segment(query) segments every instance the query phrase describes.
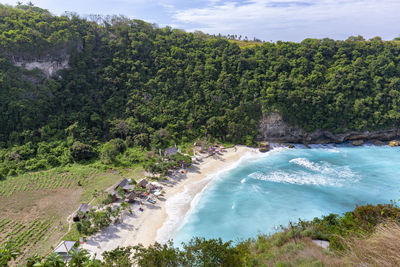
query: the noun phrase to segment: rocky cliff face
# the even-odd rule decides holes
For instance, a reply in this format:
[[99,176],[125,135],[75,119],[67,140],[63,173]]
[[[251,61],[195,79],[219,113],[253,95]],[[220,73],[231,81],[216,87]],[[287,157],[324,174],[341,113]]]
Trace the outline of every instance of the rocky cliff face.
[[80,53],[83,49],[83,43],[80,41],[74,41],[64,47],[56,49],[52,49],[47,51],[38,52],[34,55],[29,53],[20,53],[5,51],[0,48],[0,53],[7,57],[13,65],[24,68],[28,70],[38,69],[42,71],[47,78],[56,74],[60,70],[69,68],[69,62],[70,58],[73,53]]
[[264,115],[261,121],[259,130],[260,132],[258,139],[262,141],[277,142],[302,143],[316,143],[320,144],[327,143],[342,143],[348,141],[360,140],[367,141],[375,141],[373,140],[387,141],[395,139],[400,137],[400,129],[394,129],[379,131],[361,131],[363,132],[353,131],[340,134],[335,134],[329,131],[323,130],[319,130],[309,133],[298,127],[289,125],[285,122],[280,114],[276,113],[264,114]]
[[31,59],[17,58],[13,57],[10,62],[16,66],[21,67],[22,67],[28,70],[32,70],[36,68],[40,69],[44,74],[47,78],[53,75],[58,71],[69,67],[68,62],[69,64],[69,55],[62,55],[64,56],[57,57],[53,57],[49,56],[40,58]]

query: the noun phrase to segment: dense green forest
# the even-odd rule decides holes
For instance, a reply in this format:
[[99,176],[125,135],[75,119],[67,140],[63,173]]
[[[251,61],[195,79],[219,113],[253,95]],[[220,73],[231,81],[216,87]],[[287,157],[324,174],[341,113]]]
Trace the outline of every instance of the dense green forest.
[[[240,48],[238,43],[219,36],[212,36],[200,33],[189,33],[168,27],[163,28],[141,21],[118,16],[82,18],[72,12],[59,17],[37,7],[26,5],[13,7],[0,5],[0,176],[63,165],[76,161],[102,158],[105,163],[112,161],[129,147],[144,150],[163,148],[176,142],[183,143],[202,138],[215,138],[223,142],[250,144],[257,138],[259,120],[263,113],[278,111],[289,122],[310,131],[324,129],[334,131],[389,129],[398,126],[400,118],[400,41],[383,41],[378,37],[367,41],[360,37],[351,37],[344,41],[307,39],[300,43],[289,42],[265,43]],[[48,59],[59,59],[69,54],[69,67],[48,78],[39,70],[27,70],[12,63],[19,60],[30,61]],[[135,162],[141,159],[130,159]]]

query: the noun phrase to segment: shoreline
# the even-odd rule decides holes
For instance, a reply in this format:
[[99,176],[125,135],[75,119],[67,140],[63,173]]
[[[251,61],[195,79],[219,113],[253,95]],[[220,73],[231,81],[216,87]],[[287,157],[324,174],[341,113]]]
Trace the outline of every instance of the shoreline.
[[[240,159],[246,155],[259,153],[257,149],[244,146],[237,146],[233,148],[224,149],[223,154],[217,154],[202,159],[200,163],[193,164],[191,169],[185,174],[180,173],[168,177],[168,181],[158,181],[162,185],[165,192],[164,197],[160,197],[155,204],[145,203],[141,205],[136,203],[131,205],[134,214],[125,214],[121,223],[115,223],[90,237],[87,240],[81,247],[87,250],[101,260],[101,253],[123,246],[132,246],[140,244],[146,247],[153,244],[157,241],[164,242],[171,238],[172,233],[175,233],[192,207],[192,203],[195,199],[220,172],[228,170],[237,163]],[[140,205],[144,209],[143,213],[138,210]],[[180,214],[171,214],[175,211]]]

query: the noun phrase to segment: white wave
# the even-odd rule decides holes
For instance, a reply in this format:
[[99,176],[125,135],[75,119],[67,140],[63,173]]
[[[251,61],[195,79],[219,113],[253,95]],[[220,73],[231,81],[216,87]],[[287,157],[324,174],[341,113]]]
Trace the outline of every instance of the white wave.
[[166,202],[165,206],[168,213],[168,219],[163,223],[162,227],[158,230],[156,240],[157,242],[164,243],[168,241],[172,237],[175,232],[175,229],[180,225],[181,221],[185,214],[184,215],[185,210],[185,206],[190,205],[192,198],[188,192],[187,188],[182,192],[177,194],[169,198]]
[[246,179],[245,178],[241,180],[241,182],[242,184],[246,182]]
[[305,172],[290,173],[282,171],[276,171],[266,175],[260,172],[254,172],[248,176],[254,179],[272,182],[278,183],[282,183],[302,185],[314,185],[329,186],[333,186],[337,185],[337,184],[329,180],[324,177],[317,175],[311,175]]
[[311,162],[305,158],[296,158],[291,160],[288,162],[294,163],[298,165],[302,166],[313,171],[317,171],[317,172],[322,170],[321,166],[314,162]]
[[[354,183],[359,181],[359,175],[353,172],[347,167],[336,169],[330,168],[325,166],[321,166],[317,164],[312,164],[308,161],[304,166],[309,169],[320,173],[311,173],[304,171],[289,172],[287,171],[276,171],[266,174],[258,171],[253,173],[249,175],[250,178],[260,180],[278,183],[282,183],[302,185],[332,186],[340,187],[347,183]],[[303,163],[305,161],[300,161]]]
[[341,178],[349,178],[354,177],[357,175],[347,166],[335,166],[327,162],[322,162],[318,163],[316,162],[312,162],[305,158],[296,158],[289,161],[291,163],[293,163],[312,171],[317,172],[318,172],[327,176],[329,176]]
[[[221,177],[223,173],[230,171],[240,165],[243,161],[247,161],[255,158],[265,157],[265,154],[252,152],[244,155],[237,161],[231,164],[217,173],[210,175],[199,181],[186,185],[183,192],[177,194],[169,198],[166,202],[166,209],[168,216],[161,228],[157,232],[156,241],[160,243],[164,243],[173,238],[188,221],[188,217],[195,211],[203,193],[207,190]],[[202,188],[203,189],[199,192],[198,188]],[[275,150],[276,149],[269,151],[269,153]]]
[[334,153],[340,153],[340,150],[335,147],[330,148],[326,149],[328,151]]

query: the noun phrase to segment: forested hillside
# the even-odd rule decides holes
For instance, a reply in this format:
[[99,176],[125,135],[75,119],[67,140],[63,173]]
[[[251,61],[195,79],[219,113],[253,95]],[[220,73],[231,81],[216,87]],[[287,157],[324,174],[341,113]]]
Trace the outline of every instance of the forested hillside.
[[[352,130],[371,130],[397,127],[400,120],[400,41],[383,41],[378,37],[368,41],[360,37],[351,37],[345,41],[307,39],[300,43],[286,42],[266,43],[240,48],[238,44],[222,37],[196,33],[188,33],[168,27],[161,28],[142,21],[118,17],[91,17],[90,21],[73,14],[55,16],[37,7],[21,5],[14,7],[0,5],[0,148],[0,176],[66,164],[75,160],[88,159],[102,153],[104,157],[123,151],[125,146],[145,149],[165,147],[174,142],[187,142],[202,137],[212,137],[227,142],[252,144],[257,134],[258,124],[263,112],[278,111],[289,122],[308,130],[325,129],[337,132]],[[28,70],[14,65],[16,61],[56,60],[65,55],[69,55],[69,67],[48,78],[39,70]]]

